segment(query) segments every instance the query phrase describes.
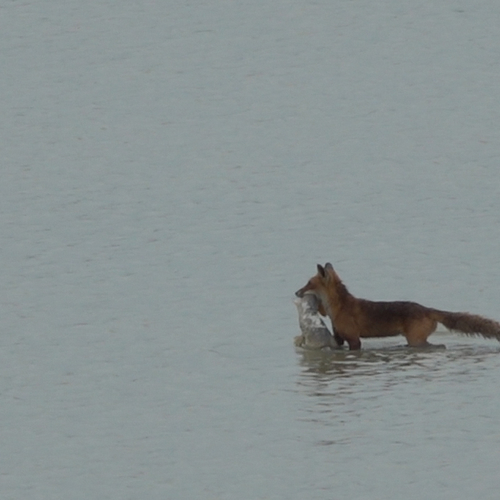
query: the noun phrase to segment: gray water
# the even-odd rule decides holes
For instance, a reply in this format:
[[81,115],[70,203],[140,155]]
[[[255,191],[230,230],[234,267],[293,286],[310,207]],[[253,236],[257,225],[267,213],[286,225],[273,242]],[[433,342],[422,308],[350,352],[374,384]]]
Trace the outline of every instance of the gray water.
[[36,2],[5,1],[0,5],[1,117],[2,177],[0,203],[2,273],[0,375],[0,495],[2,499],[348,499],[498,499],[500,345],[493,341],[462,337],[440,330],[430,340],[447,348],[424,351],[406,349],[402,338],[365,340],[362,352],[308,353],[293,348],[293,337],[299,333],[293,294],[315,271],[315,264],[331,261],[353,294],[375,300],[412,300],[441,309],[470,311],[500,320],[500,127],[499,2],[334,1],[92,2],[44,0]]

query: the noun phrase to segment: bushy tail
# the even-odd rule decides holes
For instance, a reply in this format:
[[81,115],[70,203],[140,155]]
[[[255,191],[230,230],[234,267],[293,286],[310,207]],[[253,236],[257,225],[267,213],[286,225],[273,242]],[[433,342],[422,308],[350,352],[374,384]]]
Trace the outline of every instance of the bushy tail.
[[459,312],[450,312],[433,310],[432,318],[441,323],[450,330],[471,336],[481,336],[485,338],[492,338],[500,341],[500,323],[490,319],[477,315]]

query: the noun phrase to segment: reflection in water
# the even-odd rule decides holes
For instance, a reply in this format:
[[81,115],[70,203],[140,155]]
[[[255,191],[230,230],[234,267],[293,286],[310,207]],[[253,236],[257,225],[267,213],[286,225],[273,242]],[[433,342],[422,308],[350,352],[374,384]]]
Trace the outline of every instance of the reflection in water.
[[[367,348],[359,351],[349,351],[345,349],[340,349],[332,351],[324,350],[319,351],[296,349],[300,356],[300,364],[304,369],[300,380],[313,378],[324,381],[347,377],[351,378],[365,376],[383,375],[391,371],[400,371],[405,369],[419,367],[424,369],[420,375],[424,375],[431,370],[435,372],[443,371],[443,365],[447,363],[464,362],[477,364],[483,362],[491,355],[498,355],[500,348],[498,344],[484,343],[478,344],[447,345],[437,344],[430,347],[421,349],[404,346],[387,346],[371,349]],[[457,364],[451,368],[458,369],[463,368],[463,364]]]
[[[297,350],[300,356],[299,361],[303,369],[297,381],[298,391],[314,398],[307,407],[306,411],[315,413],[329,411],[335,406],[342,406],[339,412],[350,411],[358,407],[353,401],[384,397],[418,387],[427,386],[436,387],[438,382],[444,391],[452,387],[454,392],[461,379],[468,382],[480,376],[484,370],[490,369],[490,360],[492,365],[497,364],[500,348],[497,343],[484,342],[452,343],[447,341],[447,346],[439,345],[425,349],[418,349],[381,343],[373,349],[368,348],[355,352],[340,349],[333,351],[315,351]],[[346,398],[350,401],[346,409]]]
[[[361,453],[361,450],[376,443],[380,450],[390,450],[394,447],[401,448],[406,454],[408,447],[420,446],[416,436],[427,436],[431,427],[435,433],[449,432],[447,422],[457,420],[457,414],[467,416],[470,409],[476,408],[479,402],[461,392],[465,386],[484,387],[484,378],[488,379],[498,371],[500,348],[496,343],[477,342],[452,344],[446,340],[447,347],[442,346],[428,349],[417,349],[380,343],[377,348],[366,348],[358,352],[344,350],[328,351],[300,351],[300,365],[304,368],[297,379],[297,391],[305,396],[299,419],[309,428],[313,426],[318,434],[313,443],[317,446],[347,446],[354,453]],[[437,423],[437,419],[442,419],[443,411],[446,416],[442,422]],[[345,453],[336,448],[336,453]]]

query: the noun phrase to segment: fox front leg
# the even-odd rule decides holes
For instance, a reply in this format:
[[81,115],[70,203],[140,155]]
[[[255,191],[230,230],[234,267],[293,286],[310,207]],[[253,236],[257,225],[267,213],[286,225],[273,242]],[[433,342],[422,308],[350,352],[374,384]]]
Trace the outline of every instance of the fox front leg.
[[334,326],[332,325],[333,332],[333,336],[336,343],[339,347],[343,346],[343,345],[345,341],[338,333]]

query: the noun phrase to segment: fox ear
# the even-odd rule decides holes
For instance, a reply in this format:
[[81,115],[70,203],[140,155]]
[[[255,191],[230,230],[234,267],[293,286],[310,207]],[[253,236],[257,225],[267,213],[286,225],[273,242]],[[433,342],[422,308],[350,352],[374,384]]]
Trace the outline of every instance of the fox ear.
[[326,263],[325,266],[325,272],[326,278],[330,280],[333,279],[336,275],[336,274],[333,267],[331,263]]
[[317,264],[317,268],[318,274],[324,278],[326,276],[325,269],[319,264]]

